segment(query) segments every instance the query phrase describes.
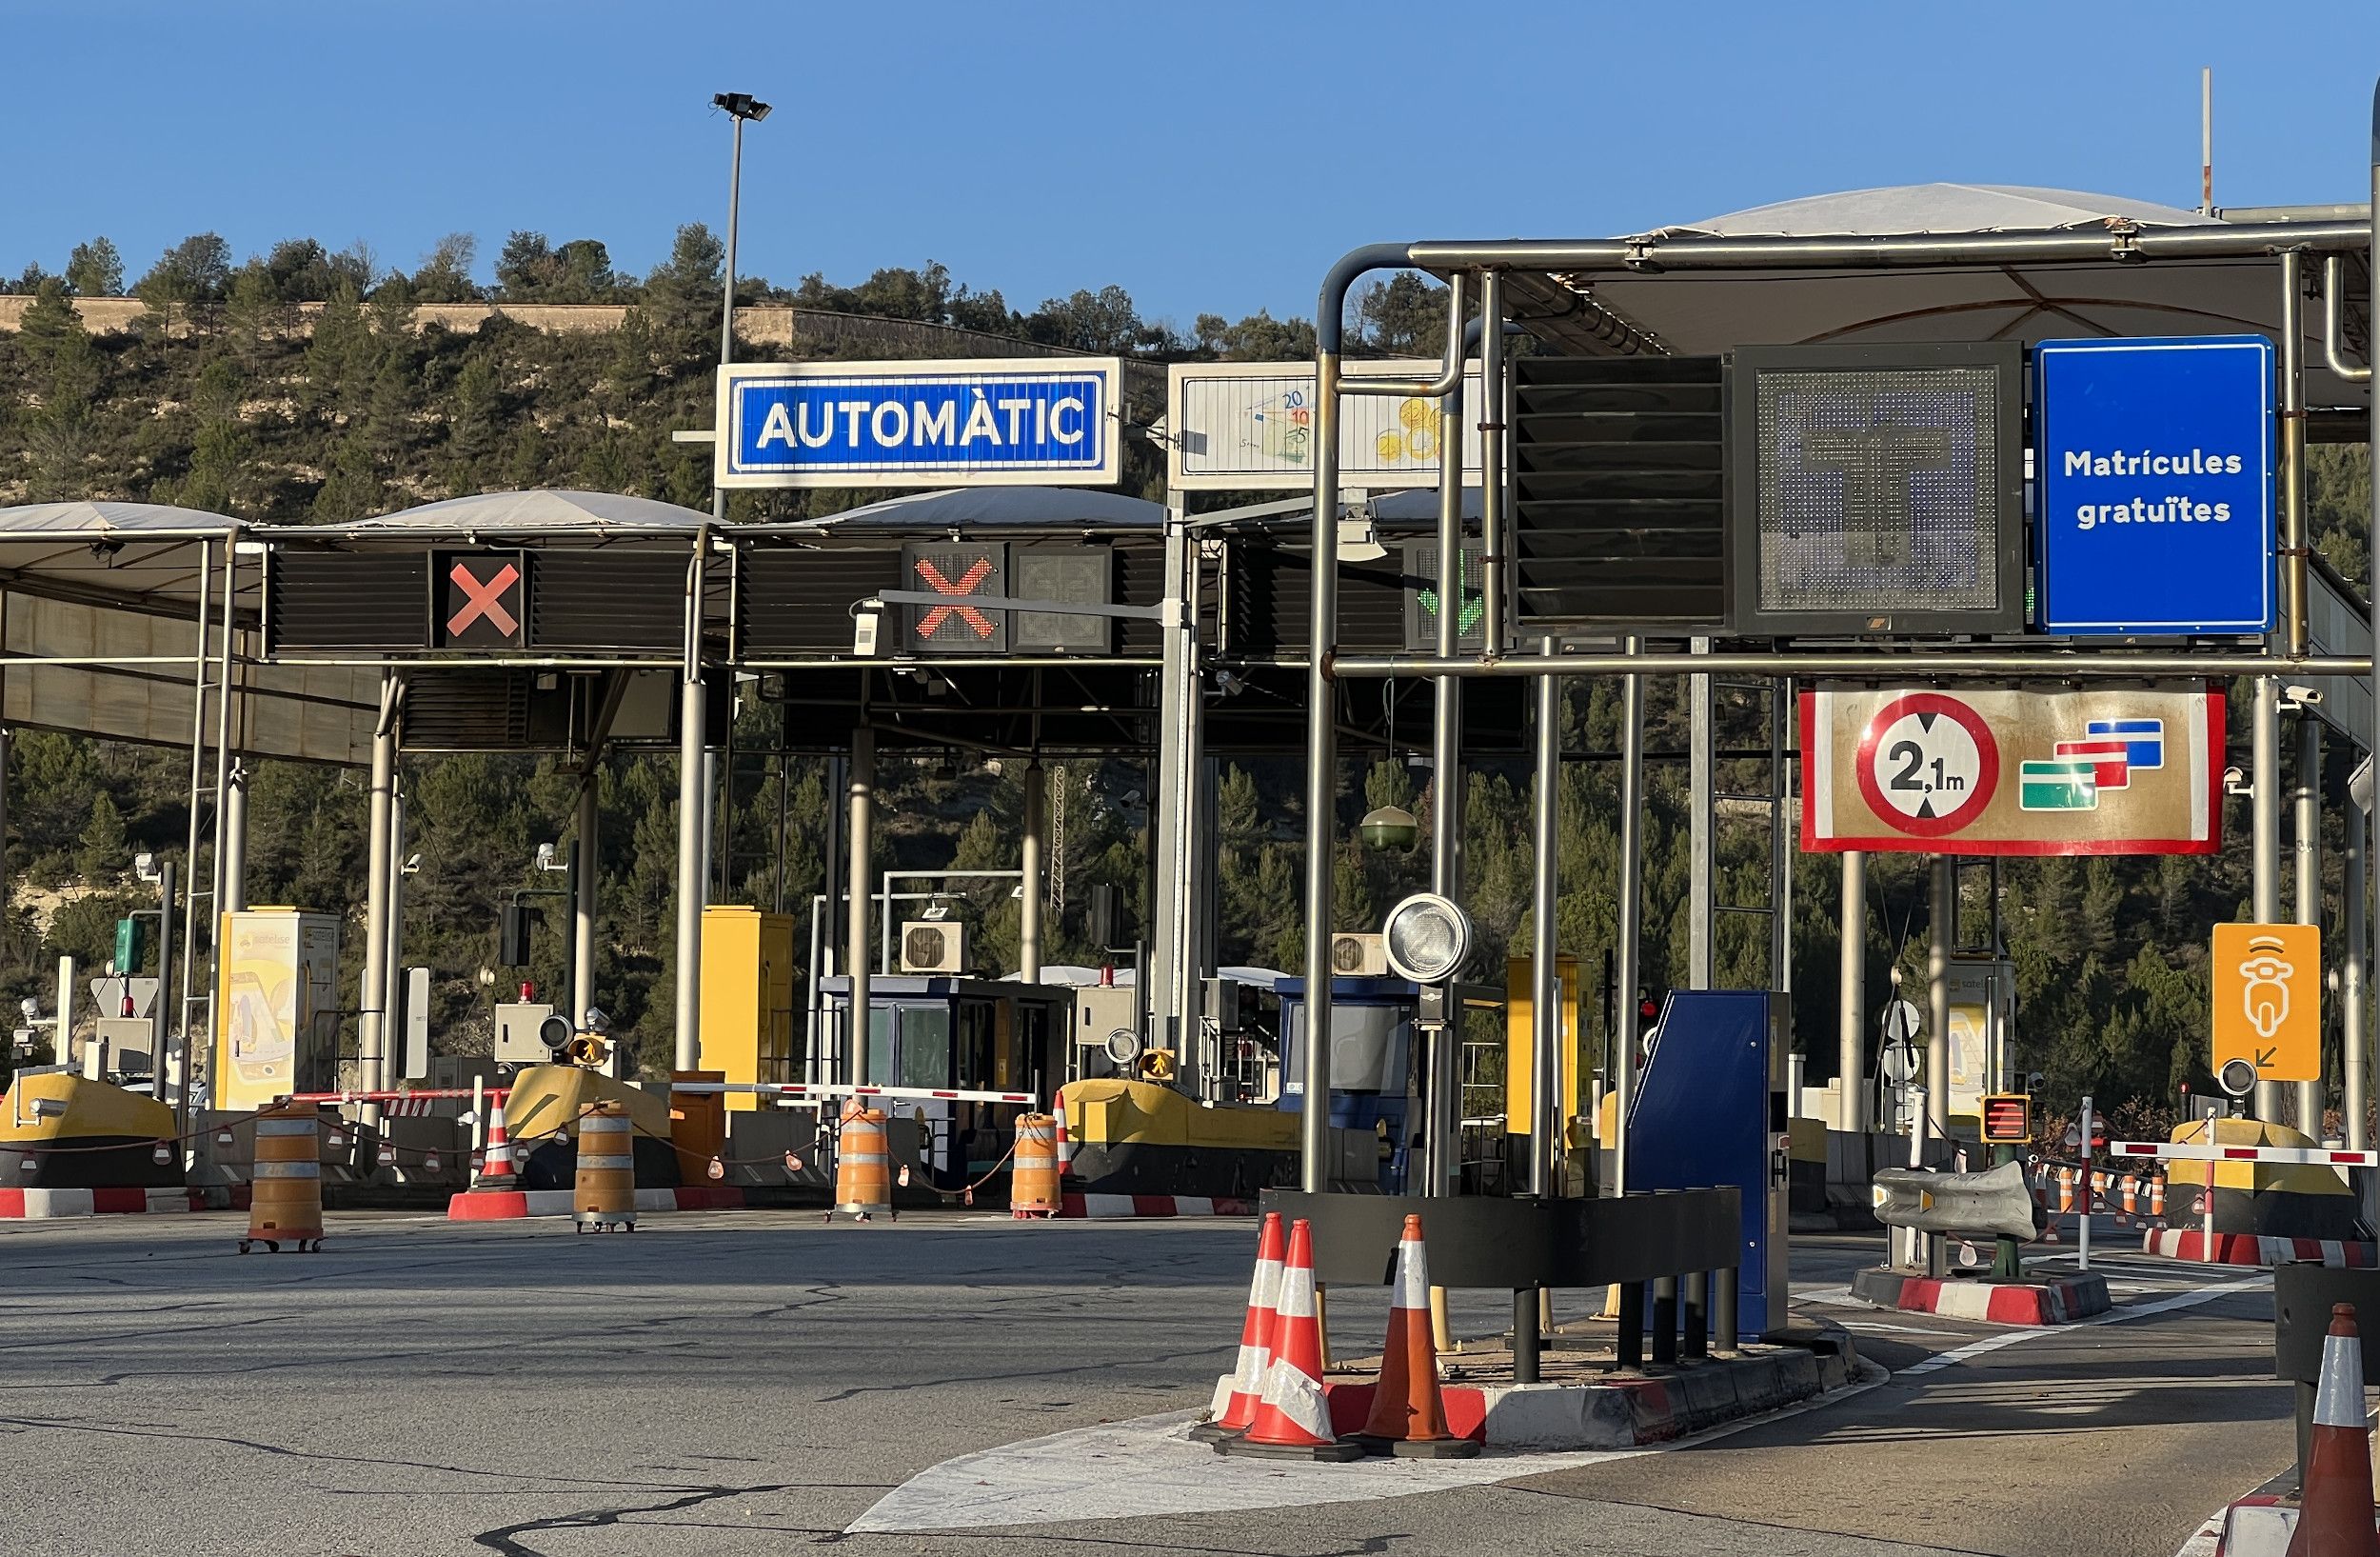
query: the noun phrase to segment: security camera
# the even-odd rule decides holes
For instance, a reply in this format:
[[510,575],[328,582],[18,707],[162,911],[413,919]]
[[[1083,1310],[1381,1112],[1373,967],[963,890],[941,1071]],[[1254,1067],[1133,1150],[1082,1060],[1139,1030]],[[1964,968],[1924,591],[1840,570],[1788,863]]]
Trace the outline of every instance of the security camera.
[[610,1024],[607,1014],[599,1008],[590,1006],[585,1011],[582,1022],[584,1029],[590,1032],[601,1034],[608,1032]]
[[41,1013],[38,1000],[32,997],[26,997],[20,1001],[20,1010],[25,1020],[30,1023],[39,1021]]
[[556,847],[552,842],[539,844],[536,848],[535,861],[536,868],[542,870],[549,870],[553,868],[553,863],[556,852]]
[[2252,787],[2247,781],[2244,771],[2237,765],[2225,768],[2223,781],[2226,793],[2234,796],[2251,796],[2253,792]]
[[2291,709],[2317,706],[2323,702],[2323,694],[2319,689],[2300,685],[2284,686],[2282,692],[2284,707]]

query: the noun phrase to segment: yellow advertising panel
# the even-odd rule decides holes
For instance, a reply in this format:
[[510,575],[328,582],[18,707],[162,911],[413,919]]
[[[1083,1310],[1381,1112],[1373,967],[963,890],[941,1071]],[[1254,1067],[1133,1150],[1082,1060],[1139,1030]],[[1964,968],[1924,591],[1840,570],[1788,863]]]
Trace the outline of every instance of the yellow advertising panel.
[[2220,848],[2224,701],[2221,691],[2194,682],[2095,689],[1888,687],[1831,683],[1800,695],[1805,783],[1801,846],[1805,851],[1888,851],[1991,855],[2203,854]]
[[2218,924],[2212,935],[2211,1067],[2218,1074],[2229,1060],[2243,1059],[2255,1068],[2259,1081],[2286,1082],[2320,1080],[2321,996],[2323,970],[2319,927],[2304,925]]
[[[1506,1110],[1508,1133],[1528,1134],[1531,1112],[1535,1035],[1533,960],[1512,956],[1508,959],[1507,1002]],[[1564,1124],[1582,1113],[1578,1024],[1578,970],[1575,956],[1557,955],[1557,972],[1559,983],[1561,1039],[1557,1091],[1561,1100]]]
[[329,1090],[336,1079],[338,921],[332,917],[290,908],[238,910],[223,916],[210,1090],[216,1108],[257,1108],[291,1092]]

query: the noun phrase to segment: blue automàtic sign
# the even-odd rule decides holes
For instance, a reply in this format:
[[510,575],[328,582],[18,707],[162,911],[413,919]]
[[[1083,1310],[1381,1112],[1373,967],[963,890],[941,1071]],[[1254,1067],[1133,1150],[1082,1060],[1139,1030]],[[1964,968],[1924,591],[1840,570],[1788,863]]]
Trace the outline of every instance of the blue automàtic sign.
[[1105,485],[1119,480],[1119,362],[1116,358],[728,365],[720,369],[715,471],[720,485],[732,487],[947,487],[1014,484]]
[[2275,620],[2274,349],[2260,336],[2046,341],[2035,348],[2035,468],[2039,627],[2056,634],[2252,634],[2271,630]]

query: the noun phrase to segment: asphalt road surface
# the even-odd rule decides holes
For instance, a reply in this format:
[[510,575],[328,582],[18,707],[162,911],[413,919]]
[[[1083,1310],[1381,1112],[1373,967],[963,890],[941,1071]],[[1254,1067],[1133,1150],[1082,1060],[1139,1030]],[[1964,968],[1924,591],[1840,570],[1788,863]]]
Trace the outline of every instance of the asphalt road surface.
[[[1851,1307],[1842,1285],[1882,1247],[1874,1237],[1795,1240],[1795,1305],[1849,1327],[1891,1379],[1810,1409],[1680,1448],[1538,1472],[1517,1458],[1504,1482],[1354,1502],[883,1535],[844,1533],[881,1496],[939,1462],[1017,1441],[1200,1405],[1235,1347],[1253,1240],[1248,1223],[1015,1224],[999,1215],[904,1216],[897,1225],[821,1227],[815,1214],[746,1212],[649,1218],[635,1235],[577,1236],[565,1223],[461,1224],[387,1214],[339,1216],[322,1254],[235,1255],[245,1218],[225,1214],[0,1224],[0,1547],[12,1557],[515,1554],[566,1557],[749,1557],[835,1544],[858,1553],[1464,1553],[1727,1557],[1902,1557],[1947,1550],[2036,1557],[2169,1557],[2211,1509],[2285,1468],[2291,1455],[2289,1387],[2272,1381],[2270,1283],[2252,1271],[2199,1271],[2124,1255],[2103,1223],[2120,1322],[2030,1333]],[[1380,1332],[1382,1298],[1332,1294],[1333,1333],[1352,1351]],[[1486,1331],[1498,1305],[1461,1308],[1458,1327]]]

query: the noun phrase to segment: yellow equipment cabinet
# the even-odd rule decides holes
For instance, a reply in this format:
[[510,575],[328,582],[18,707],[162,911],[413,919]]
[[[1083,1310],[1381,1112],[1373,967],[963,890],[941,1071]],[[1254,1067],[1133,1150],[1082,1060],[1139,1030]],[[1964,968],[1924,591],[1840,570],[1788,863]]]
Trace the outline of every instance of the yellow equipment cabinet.
[[[701,1031],[704,1061],[731,1083],[789,1082],[797,1079],[794,1061],[795,979],[793,917],[743,906],[716,905],[704,908],[702,947]],[[725,1102],[729,1109],[746,1110],[763,1106],[751,1093],[728,1093]]]
[[334,916],[286,907],[268,907],[223,914],[210,1085],[214,1108],[236,1110],[258,1108],[290,1093],[329,1090],[337,1085],[339,920]]
[[[1528,1134],[1531,1112],[1534,1037],[1534,989],[1532,958],[1508,958],[1506,1014],[1507,1132]],[[1561,1117],[1564,1127],[1583,1112],[1581,1090],[1582,1067],[1579,1029],[1579,995],[1577,965],[1575,956],[1557,956],[1557,972],[1559,983],[1561,1041],[1557,1090],[1562,1102]]]

